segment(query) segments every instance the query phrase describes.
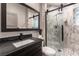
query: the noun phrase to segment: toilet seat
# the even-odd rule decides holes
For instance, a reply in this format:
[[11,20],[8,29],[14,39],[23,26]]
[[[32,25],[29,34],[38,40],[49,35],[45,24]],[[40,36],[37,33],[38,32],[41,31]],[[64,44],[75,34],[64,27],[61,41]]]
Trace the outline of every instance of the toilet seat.
[[43,47],[42,51],[45,55],[50,56],[54,56],[56,54],[56,50],[49,47]]

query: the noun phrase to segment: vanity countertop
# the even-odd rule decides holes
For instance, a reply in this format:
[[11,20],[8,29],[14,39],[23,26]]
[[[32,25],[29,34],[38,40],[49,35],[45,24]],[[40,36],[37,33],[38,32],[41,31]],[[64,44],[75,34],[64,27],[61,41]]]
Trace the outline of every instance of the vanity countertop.
[[42,41],[42,39],[31,37],[27,38],[22,40],[23,42],[23,40],[26,40],[31,39],[35,41],[28,44],[25,44],[25,45],[18,47],[16,47],[12,44],[15,42],[22,41],[18,40],[10,41],[4,42],[0,42],[0,56],[5,56],[11,53],[16,51],[25,47],[27,47],[34,44]]

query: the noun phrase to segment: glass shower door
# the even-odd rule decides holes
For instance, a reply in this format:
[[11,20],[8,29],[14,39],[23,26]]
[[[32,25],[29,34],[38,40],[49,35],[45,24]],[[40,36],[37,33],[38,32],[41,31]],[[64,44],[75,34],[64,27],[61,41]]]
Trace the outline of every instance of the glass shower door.
[[58,13],[50,12],[47,14],[47,46],[51,47],[52,48],[61,49],[62,47],[62,26],[63,22],[62,13]]

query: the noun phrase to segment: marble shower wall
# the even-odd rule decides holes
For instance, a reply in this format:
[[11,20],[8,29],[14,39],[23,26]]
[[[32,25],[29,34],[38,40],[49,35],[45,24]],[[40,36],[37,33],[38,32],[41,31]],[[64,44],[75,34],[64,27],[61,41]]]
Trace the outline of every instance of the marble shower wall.
[[79,54],[79,28],[78,30],[77,26],[73,26],[69,25],[65,24],[67,25],[64,25],[64,48],[68,48],[73,50],[73,52],[75,52]]
[[78,53],[79,56],[79,26],[74,25],[74,21],[73,17],[74,13],[73,12],[74,8],[78,7],[79,5],[78,3],[77,5],[75,5],[65,8],[63,12],[64,12],[64,17],[65,15],[64,19],[65,23],[64,24],[64,48],[68,48],[72,50],[74,52]]

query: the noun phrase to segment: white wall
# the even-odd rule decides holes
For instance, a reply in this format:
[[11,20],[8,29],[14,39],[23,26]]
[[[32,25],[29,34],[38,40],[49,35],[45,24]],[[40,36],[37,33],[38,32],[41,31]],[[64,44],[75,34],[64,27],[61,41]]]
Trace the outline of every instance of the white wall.
[[[0,38],[5,37],[14,36],[19,35],[19,33],[27,34],[31,34],[35,37],[39,36],[38,35],[38,32],[36,31],[17,31],[19,32],[16,31],[14,32],[0,32]],[[0,16],[0,31],[1,29],[1,15]],[[1,3],[0,5],[0,11],[1,9]],[[1,14],[1,10],[0,13]]]
[[[45,41],[45,12],[47,9],[47,8],[46,4],[42,3],[40,5],[40,27],[42,30],[42,35]],[[43,42],[45,42],[44,40]],[[44,45],[45,45],[45,44],[44,43]]]

